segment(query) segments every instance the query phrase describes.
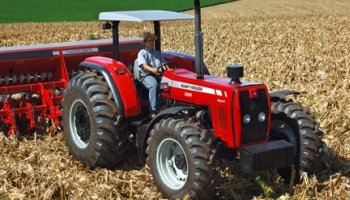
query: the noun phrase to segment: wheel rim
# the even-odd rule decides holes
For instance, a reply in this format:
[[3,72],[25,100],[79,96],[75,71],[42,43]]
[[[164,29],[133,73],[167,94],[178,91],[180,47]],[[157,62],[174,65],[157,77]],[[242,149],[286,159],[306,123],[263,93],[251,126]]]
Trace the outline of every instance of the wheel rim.
[[72,104],[70,111],[69,117],[70,131],[72,138],[76,145],[81,148],[84,148],[89,144],[91,135],[90,117],[85,104],[81,101],[79,100],[75,100]]
[[170,188],[174,190],[177,190],[183,187],[187,181],[188,173],[188,164],[186,155],[183,149],[179,143],[175,140],[171,138],[165,138],[159,145],[157,151],[156,161],[157,167],[160,177],[164,183]]
[[297,142],[293,131],[291,127],[289,125],[282,121],[278,120],[275,120],[271,121],[271,130],[274,130],[276,133],[277,134],[272,136],[278,136],[275,138],[279,139],[283,139],[289,142],[294,145],[294,157],[296,154],[297,146]]

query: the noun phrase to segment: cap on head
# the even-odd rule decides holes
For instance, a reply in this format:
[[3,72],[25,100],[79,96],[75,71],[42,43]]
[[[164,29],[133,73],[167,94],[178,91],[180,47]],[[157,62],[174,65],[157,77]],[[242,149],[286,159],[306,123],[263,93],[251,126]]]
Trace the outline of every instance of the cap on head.
[[146,41],[149,37],[153,37],[154,40],[157,40],[158,36],[154,34],[152,34],[149,32],[144,32],[143,35],[143,42],[147,42]]

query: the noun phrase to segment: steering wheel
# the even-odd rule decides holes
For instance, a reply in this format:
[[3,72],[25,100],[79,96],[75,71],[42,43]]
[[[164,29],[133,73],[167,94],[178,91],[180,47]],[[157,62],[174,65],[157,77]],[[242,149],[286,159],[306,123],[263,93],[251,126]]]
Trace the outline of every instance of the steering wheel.
[[178,65],[175,61],[172,61],[164,63],[158,67],[157,68],[158,72],[160,68],[160,71],[163,72],[165,71],[163,67],[169,64],[174,64],[175,65],[174,69],[178,69]]

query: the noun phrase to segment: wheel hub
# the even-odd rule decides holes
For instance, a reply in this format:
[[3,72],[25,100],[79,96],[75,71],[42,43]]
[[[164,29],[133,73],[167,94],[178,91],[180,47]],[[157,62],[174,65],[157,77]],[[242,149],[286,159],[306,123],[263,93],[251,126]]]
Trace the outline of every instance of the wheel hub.
[[187,165],[186,159],[184,154],[182,152],[181,154],[177,154],[175,157],[175,164],[178,169],[183,170]]
[[77,129],[77,133],[83,141],[88,141],[90,137],[90,123],[89,116],[85,107],[83,106],[79,106],[76,113],[75,124],[75,125]]
[[187,160],[186,155],[183,148],[178,141],[172,138],[166,138],[160,142],[158,148],[157,147],[156,163],[159,175],[166,186],[174,190],[178,190],[183,187],[186,183],[188,178],[188,164]]
[[69,126],[72,139],[77,146],[82,149],[86,148],[88,145],[90,141],[91,137],[91,127],[90,116],[86,106],[83,101],[82,101],[78,99],[71,103],[72,104],[70,108],[69,119]]

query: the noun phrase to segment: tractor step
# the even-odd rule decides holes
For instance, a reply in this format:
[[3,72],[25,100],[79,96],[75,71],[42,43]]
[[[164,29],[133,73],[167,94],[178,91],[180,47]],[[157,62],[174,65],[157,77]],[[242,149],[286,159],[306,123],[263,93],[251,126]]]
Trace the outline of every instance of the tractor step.
[[136,121],[132,121],[131,124],[131,125],[135,127],[139,127],[143,125],[143,124],[147,124],[153,119],[147,116],[147,118],[143,118]]

